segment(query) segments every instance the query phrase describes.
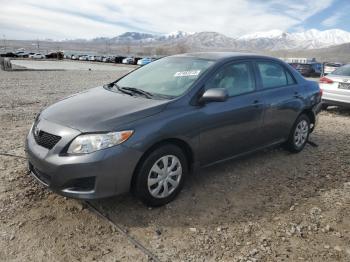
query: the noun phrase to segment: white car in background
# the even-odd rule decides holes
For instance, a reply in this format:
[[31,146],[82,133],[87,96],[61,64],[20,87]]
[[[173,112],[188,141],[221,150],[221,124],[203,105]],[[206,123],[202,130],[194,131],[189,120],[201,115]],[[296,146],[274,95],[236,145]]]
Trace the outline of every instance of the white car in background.
[[95,61],[95,59],[96,61],[95,56],[90,55],[89,57],[88,55],[88,60],[91,61]]
[[87,61],[88,60],[88,56],[86,55],[82,55],[78,57],[80,58],[77,60],[83,61]]
[[334,71],[326,76],[322,77],[319,84],[323,92],[322,99],[322,106],[324,110],[329,106],[333,106],[350,107],[350,64],[348,64],[338,68]]
[[45,57],[45,55],[38,53],[33,54],[29,55],[29,58],[36,59],[44,59]]
[[130,57],[126,57],[128,58],[124,58],[122,61],[123,64],[134,64],[134,58]]

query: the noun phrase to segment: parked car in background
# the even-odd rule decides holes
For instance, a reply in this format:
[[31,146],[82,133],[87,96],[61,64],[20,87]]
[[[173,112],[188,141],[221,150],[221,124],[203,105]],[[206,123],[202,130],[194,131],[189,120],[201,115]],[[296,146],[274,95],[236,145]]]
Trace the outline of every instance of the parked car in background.
[[328,106],[339,106],[346,107],[350,108],[350,64],[348,64],[343,66],[339,67],[331,73],[326,76],[322,77],[319,82],[320,82],[320,87],[323,91],[322,104],[322,108],[326,110]]
[[51,59],[58,59],[60,60],[64,58],[64,53],[60,51],[58,52],[51,52],[45,56],[46,58]]
[[113,57],[107,56],[102,58],[102,62],[108,63],[106,62],[111,62],[112,58]]
[[326,76],[326,75],[330,74],[339,67],[340,67],[344,64],[340,63],[335,63],[325,62],[324,64],[323,62],[323,67],[322,76]]
[[89,56],[85,55],[81,55],[80,57],[79,55],[79,60],[82,61],[88,61],[89,60]]
[[123,62],[123,60],[127,57],[121,56],[116,56],[113,62],[115,63],[119,63],[119,64]]
[[300,63],[288,63],[289,65],[296,69],[297,67]]
[[45,57],[46,56],[40,53],[37,53],[29,55],[29,58],[36,59],[44,59]]
[[265,148],[282,144],[290,151],[296,153],[302,151],[308,140],[308,136],[315,129],[316,117],[321,100],[321,90],[316,82],[306,80],[292,68],[281,60],[272,57],[237,53],[195,53],[166,57],[144,66],[109,84],[72,96],[44,109],[36,118],[26,140],[26,152],[28,157],[30,173],[43,184],[58,193],[70,197],[85,199],[103,198],[131,191],[146,204],[152,206],[160,206],[172,201],[180,191],[190,170],[208,166]]
[[17,57],[22,58],[28,58],[29,57],[29,53],[28,52],[20,51],[21,52],[17,52],[15,53]]
[[318,77],[321,75],[322,69],[322,64],[320,63],[311,63],[307,64],[299,64],[296,66],[296,70],[300,72],[303,76],[308,77]]
[[94,61],[98,62],[102,62],[103,56],[95,56],[94,59]]
[[141,65],[142,66],[150,63],[154,61],[155,59],[148,57],[144,58],[143,58],[139,60],[138,59],[137,65]]
[[88,61],[95,61],[95,56],[91,55],[88,56]]
[[74,60],[78,60],[79,58],[79,56],[77,55],[73,55],[75,54],[71,55],[70,59]]
[[126,57],[128,58],[124,58],[122,61],[123,64],[134,64],[134,58],[132,57]]
[[6,52],[8,53],[3,53],[2,52],[1,57],[11,57],[9,58],[13,57],[11,58],[15,57],[18,57],[17,54],[16,54],[12,52]]

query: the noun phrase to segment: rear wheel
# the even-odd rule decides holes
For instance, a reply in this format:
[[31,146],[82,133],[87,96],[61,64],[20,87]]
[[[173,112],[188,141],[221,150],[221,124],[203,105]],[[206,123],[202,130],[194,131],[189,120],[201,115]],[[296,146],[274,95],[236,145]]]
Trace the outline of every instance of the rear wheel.
[[288,140],[286,143],[286,147],[290,152],[297,153],[303,150],[308,140],[309,135],[310,131],[310,120],[308,116],[303,114],[298,117],[298,118],[294,124],[292,129]]
[[149,206],[159,206],[167,204],[175,198],[182,189],[185,177],[188,171],[188,165],[187,160],[182,150],[178,147],[174,145],[165,145],[156,149],[152,152],[144,159],[136,172],[136,177],[133,190],[136,196],[144,203]]

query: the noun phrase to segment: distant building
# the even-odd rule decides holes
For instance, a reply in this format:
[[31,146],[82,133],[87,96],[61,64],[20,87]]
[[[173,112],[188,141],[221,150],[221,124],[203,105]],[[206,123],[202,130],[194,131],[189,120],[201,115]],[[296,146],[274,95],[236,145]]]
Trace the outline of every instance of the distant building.
[[300,63],[304,64],[317,62],[316,61],[316,59],[314,58],[309,59],[311,58],[280,58],[283,60],[288,63]]

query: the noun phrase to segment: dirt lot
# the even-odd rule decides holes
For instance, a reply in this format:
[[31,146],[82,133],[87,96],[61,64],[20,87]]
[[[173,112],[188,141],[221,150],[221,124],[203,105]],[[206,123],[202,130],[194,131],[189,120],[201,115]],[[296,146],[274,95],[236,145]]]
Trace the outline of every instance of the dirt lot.
[[[149,209],[128,195],[93,202],[102,210],[158,257],[160,261],[350,261],[350,112],[332,109],[321,113],[317,129],[310,137],[319,147],[308,146],[299,154],[290,154],[279,148],[268,150],[237,160],[224,163],[201,171],[189,178],[183,191],[174,203],[155,209]],[[25,159],[0,156],[0,261],[147,261],[149,258],[100,217],[84,206],[83,202],[64,198],[49,192],[27,175]],[[42,72],[38,71],[6,72],[0,71],[0,151],[23,156],[24,139],[36,113],[42,108],[70,94],[105,83],[116,78],[120,71],[58,71]]]

